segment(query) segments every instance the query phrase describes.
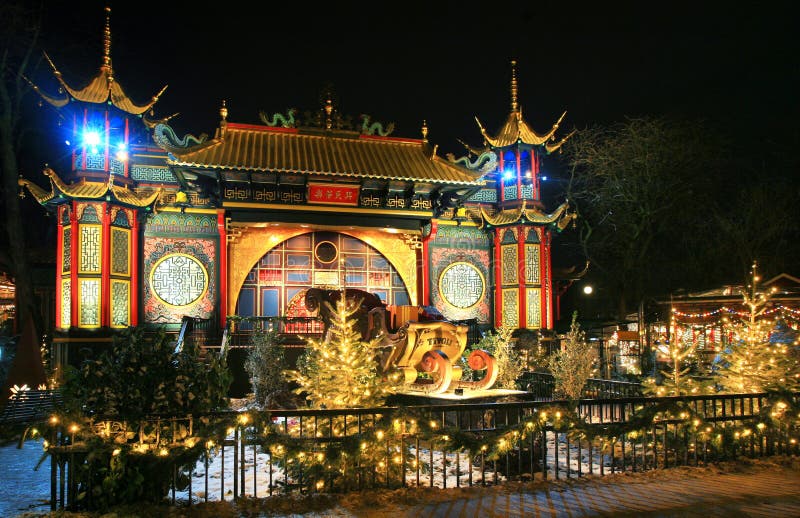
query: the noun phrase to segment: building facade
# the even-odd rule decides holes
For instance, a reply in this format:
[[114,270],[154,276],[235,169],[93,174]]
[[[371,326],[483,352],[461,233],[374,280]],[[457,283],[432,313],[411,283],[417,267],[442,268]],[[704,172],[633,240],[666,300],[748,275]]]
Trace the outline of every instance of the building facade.
[[357,288],[377,294],[387,305],[397,307],[432,306],[450,320],[474,319],[486,328],[553,329],[556,302],[551,255],[553,233],[563,230],[575,216],[566,203],[546,208],[541,198],[540,163],[569,137],[555,137],[563,116],[544,133],[535,132],[522,116],[513,61],[511,70],[509,115],[495,134],[477,124],[483,147],[466,147],[466,157],[439,156],[423,121],[420,138],[394,137],[391,128],[362,117],[359,125],[339,112],[332,95],[317,110],[260,115],[261,124],[234,123],[223,100],[214,136],[176,136],[167,119],[154,116],[163,88],[145,104],[134,103],[115,77],[111,59],[110,9],[107,13],[100,71],[82,89],[67,82],[48,58],[61,89],[55,94],[31,84],[65,123],[69,165],[45,169],[49,187],[21,178],[19,184],[53,215],[58,226],[55,326],[62,337],[102,335],[130,326],[179,323],[184,315],[212,320],[223,327],[228,316],[307,316],[303,294],[308,288]]

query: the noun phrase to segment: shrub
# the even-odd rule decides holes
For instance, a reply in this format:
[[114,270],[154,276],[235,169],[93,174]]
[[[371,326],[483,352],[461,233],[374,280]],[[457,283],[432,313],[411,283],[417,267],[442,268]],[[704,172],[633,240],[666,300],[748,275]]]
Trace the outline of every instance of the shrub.
[[547,366],[554,377],[555,387],[555,393],[560,396],[564,396],[571,400],[576,400],[580,398],[584,386],[593,373],[597,355],[593,346],[586,341],[584,333],[577,322],[577,312],[574,312],[570,330],[567,334],[562,348],[549,356]]
[[251,338],[250,343],[251,347],[245,360],[244,367],[249,376],[257,404],[262,408],[273,407],[272,402],[275,396],[287,388],[287,384],[283,374],[285,358],[284,350],[281,338],[276,329],[268,329],[267,331],[254,333]]

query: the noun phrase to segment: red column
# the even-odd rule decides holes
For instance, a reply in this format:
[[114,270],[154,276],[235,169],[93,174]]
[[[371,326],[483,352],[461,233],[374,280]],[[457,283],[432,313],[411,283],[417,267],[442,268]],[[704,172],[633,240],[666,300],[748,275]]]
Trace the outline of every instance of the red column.
[[505,194],[504,184],[505,180],[504,175],[505,174],[504,167],[504,159],[502,151],[498,151],[498,167],[500,183],[500,201],[503,202],[505,201]]
[[430,271],[430,241],[434,239],[438,230],[438,222],[435,220],[431,220],[431,230],[429,235],[424,237],[422,241],[421,266],[417,271],[421,271],[421,285],[419,288],[421,295],[422,305],[427,306],[431,304],[430,296],[431,294]]
[[227,265],[227,236],[225,222],[225,211],[221,209],[218,213],[218,228],[220,243],[219,249],[220,259],[219,261],[220,267],[219,277],[220,281],[220,293],[219,297],[221,310],[220,313],[220,324],[223,329],[226,325],[228,292],[227,294],[227,280],[228,276]]
[[111,174],[111,166],[109,158],[110,136],[110,122],[108,116],[108,110],[105,113],[105,144],[104,155],[105,165],[104,170]]
[[517,199],[522,199],[522,179],[520,151],[518,147],[515,151],[516,163],[516,169],[517,191]]
[[56,212],[58,221],[57,224],[57,241],[56,264],[55,295],[55,328],[62,328],[61,317],[62,283],[63,261],[63,221],[62,217],[65,207],[61,206]]
[[495,288],[495,326],[496,328],[501,326],[503,321],[502,318],[502,258],[500,242],[501,228],[495,228],[494,247],[494,266]]
[[70,219],[72,231],[71,234],[71,266],[70,277],[71,293],[70,297],[71,307],[70,314],[71,326],[76,327],[79,325],[78,275],[79,263],[79,227],[77,217],[77,204],[73,201]]
[[131,270],[130,306],[131,310],[130,321],[130,326],[138,326],[138,320],[139,298],[142,289],[139,285],[139,266],[138,262],[139,254],[139,216],[138,212],[134,210],[132,214],[131,222],[132,226],[131,231],[131,252],[130,260]]
[[540,199],[539,167],[539,159],[538,154],[535,149],[531,148],[531,154],[532,176],[532,197],[537,200]]
[[540,237],[541,245],[540,249],[541,283],[540,303],[541,307],[541,328],[548,329],[552,327],[551,322],[550,308],[548,303],[549,299],[548,292],[550,284],[550,274],[549,267],[550,251],[549,236],[547,232],[543,230]]
[[102,214],[101,247],[101,316],[100,323],[101,327],[105,327],[110,326],[111,315],[110,292],[110,251],[111,247],[110,238],[110,208],[106,202],[101,205]]
[[125,160],[123,164],[123,174],[126,179],[129,175],[130,154],[129,143],[129,122],[127,118],[125,118],[125,123],[124,142],[125,150],[128,154],[128,160]]
[[525,226],[518,226],[518,279],[519,301],[519,328],[527,329],[527,303],[526,280],[525,245]]

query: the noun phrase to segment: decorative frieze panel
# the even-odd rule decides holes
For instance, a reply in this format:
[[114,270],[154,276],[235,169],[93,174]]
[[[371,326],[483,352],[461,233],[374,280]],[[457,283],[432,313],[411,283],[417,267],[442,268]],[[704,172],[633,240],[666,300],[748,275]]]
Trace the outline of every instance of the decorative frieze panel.
[[85,158],[85,169],[89,170],[93,170],[104,171],[106,167],[105,153],[86,153]]
[[540,269],[539,265],[540,251],[538,244],[525,244],[525,280],[526,284],[540,284]]
[[518,249],[516,244],[512,245],[504,245],[501,247],[502,263],[501,267],[502,285],[512,285],[518,283]]
[[380,208],[382,205],[382,199],[381,195],[377,192],[363,192],[359,200],[360,207],[371,208]]
[[171,306],[187,306],[195,303],[204,295],[208,287],[208,274],[205,267],[193,256],[180,253],[173,253],[165,256],[157,262],[151,272],[150,283],[153,292],[160,301]]
[[517,199],[517,189],[516,185],[513,185],[509,186],[504,186],[504,199],[507,200],[513,200]]
[[151,183],[178,183],[174,175],[170,169],[166,167],[162,167],[139,165],[132,165],[130,169],[131,175],[134,180]]
[[530,200],[533,199],[533,186],[530,184],[523,184],[522,187],[522,193],[521,198]]
[[494,189],[482,189],[471,196],[467,201],[471,202],[494,203],[498,201],[497,191]]
[[542,317],[541,312],[541,290],[538,288],[529,288],[526,290],[527,308],[526,316],[527,320],[526,326],[530,329],[536,329],[541,328]]
[[151,216],[146,223],[145,235],[164,235],[168,236],[179,235],[192,235],[197,234],[218,235],[217,220],[215,215],[203,214],[186,214],[170,212],[171,213],[164,212]]
[[519,328],[519,316],[518,289],[504,289],[502,292],[502,325],[509,328],[514,329]]

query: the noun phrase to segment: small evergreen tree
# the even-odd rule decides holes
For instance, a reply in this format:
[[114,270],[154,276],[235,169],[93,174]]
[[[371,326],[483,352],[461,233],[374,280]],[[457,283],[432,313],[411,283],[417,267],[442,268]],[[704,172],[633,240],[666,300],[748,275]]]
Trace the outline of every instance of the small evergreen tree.
[[717,380],[725,393],[755,393],[773,390],[784,390],[795,391],[800,388],[800,367],[797,356],[787,343],[770,343],[770,335],[773,330],[773,322],[761,318],[768,305],[772,293],[756,291],[759,278],[756,274],[756,265],[754,262],[752,272],[752,280],[748,291],[742,290],[744,306],[750,309],[747,316],[738,322],[729,324],[727,329],[735,335],[735,340],[723,354]]
[[564,396],[571,400],[576,400],[580,398],[584,386],[594,371],[594,367],[597,357],[594,347],[586,341],[585,335],[577,321],[577,312],[574,312],[570,329],[566,336],[562,348],[549,356],[547,362],[547,367],[554,376],[555,388],[555,393],[560,396]]
[[250,347],[244,363],[244,367],[249,376],[256,402],[261,408],[271,408],[274,396],[285,389],[287,384],[283,375],[285,356],[281,337],[276,329],[270,326],[267,330],[253,334],[250,341]]
[[356,326],[358,320],[354,314],[360,309],[360,302],[354,304],[350,309],[343,293],[337,302],[335,311],[331,310],[332,320],[326,336],[321,340],[308,340],[306,351],[298,363],[298,369],[286,371],[287,380],[298,383],[297,394],[303,394],[314,408],[351,408],[380,406],[390,392],[390,383],[379,376],[377,369],[378,363],[376,357],[378,339],[368,342],[363,341],[361,335]]
[[694,379],[689,375],[692,369],[690,365],[684,367],[686,360],[693,355],[697,348],[697,343],[681,343],[669,343],[670,367],[661,371],[662,381],[659,385],[655,377],[648,378],[642,383],[644,394],[651,396],[673,396],[697,394],[711,391],[712,387],[706,382],[700,382]]
[[500,327],[495,332],[489,331],[485,334],[474,348],[484,350],[494,357],[498,371],[498,376],[494,386],[497,388],[512,389],[517,389],[516,383],[522,373],[524,366],[521,357],[514,347],[514,344],[511,339],[512,330],[505,327]]

